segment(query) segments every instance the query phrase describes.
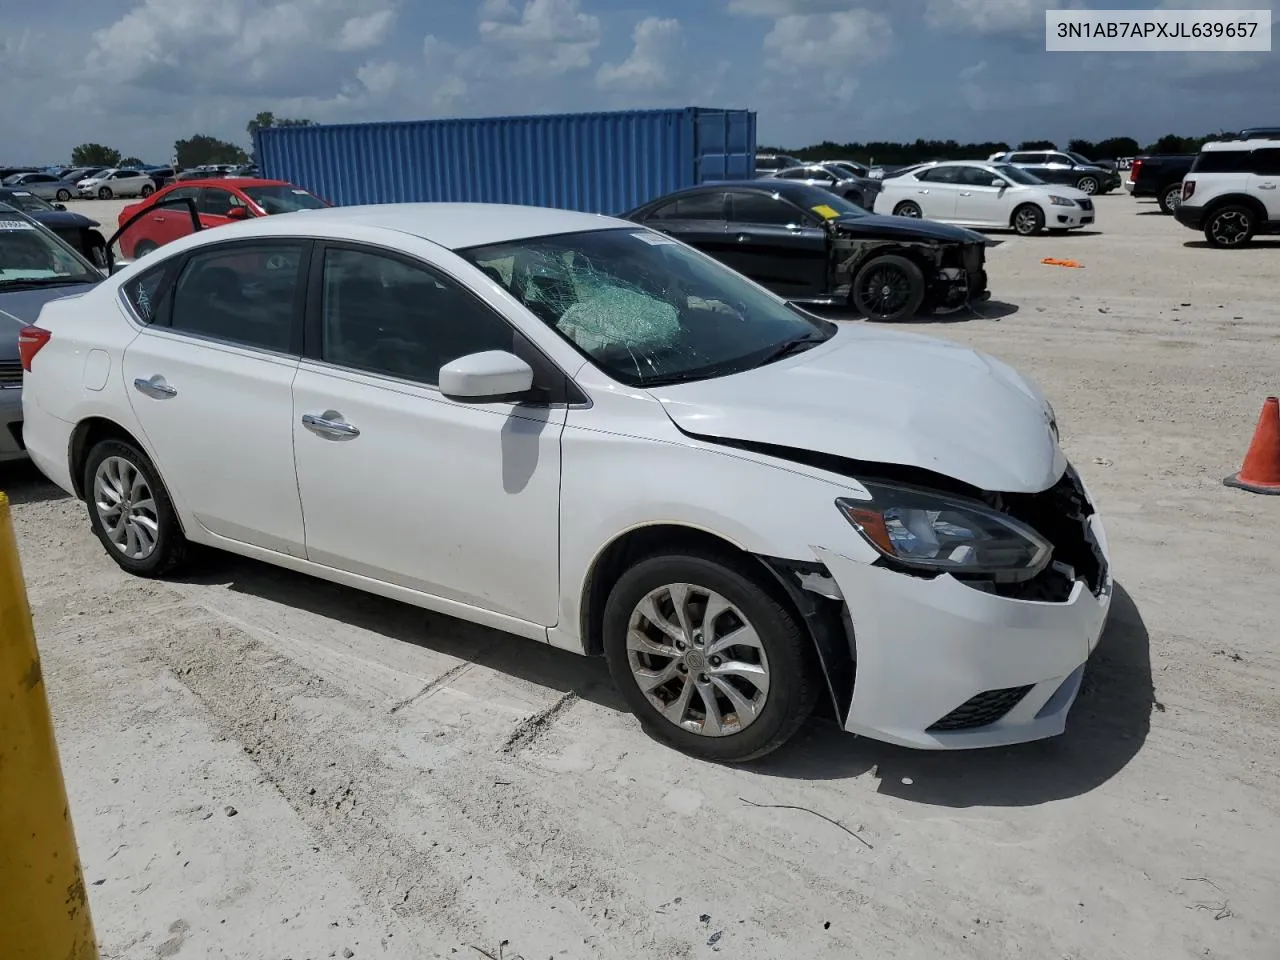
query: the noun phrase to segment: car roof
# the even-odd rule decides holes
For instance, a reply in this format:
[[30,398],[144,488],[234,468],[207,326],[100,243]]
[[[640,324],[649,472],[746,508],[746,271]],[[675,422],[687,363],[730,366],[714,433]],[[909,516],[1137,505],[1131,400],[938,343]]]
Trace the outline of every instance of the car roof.
[[1275,138],[1254,138],[1250,139],[1215,141],[1208,141],[1200,149],[1205,152],[1238,151],[1261,149],[1275,149],[1280,146]]
[[[198,180],[201,185],[207,185],[212,183],[239,188],[261,186],[279,186],[292,187],[296,189],[302,189],[287,181],[275,179],[239,177],[205,177]],[[175,181],[173,185],[166,184],[166,191],[175,185],[190,186],[190,181]]]
[[215,236],[235,230],[238,235],[292,235],[301,223],[321,225],[326,233],[342,226],[385,229],[418,237],[451,250],[560,234],[624,227],[636,229],[635,224],[599,214],[582,213],[543,207],[476,203],[433,203],[411,202],[324,208],[282,214],[217,229]]

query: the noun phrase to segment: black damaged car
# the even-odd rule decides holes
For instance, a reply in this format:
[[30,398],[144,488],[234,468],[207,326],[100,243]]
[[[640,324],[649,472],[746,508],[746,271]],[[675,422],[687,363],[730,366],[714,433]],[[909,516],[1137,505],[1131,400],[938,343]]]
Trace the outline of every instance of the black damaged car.
[[672,236],[704,252],[789,300],[808,305],[850,306],[871,319],[888,321],[908,319],[921,312],[954,308],[989,298],[985,268],[986,237],[973,231],[925,220],[876,215],[830,192],[802,183],[772,179],[708,184],[681,190],[650,202],[626,214],[624,218]]
[[96,266],[106,267],[106,245],[104,235],[97,229],[101,223],[81,214],[69,211],[61,204],[52,204],[28,191],[18,189],[0,188],[0,203],[21,211],[50,229],[84,256]]

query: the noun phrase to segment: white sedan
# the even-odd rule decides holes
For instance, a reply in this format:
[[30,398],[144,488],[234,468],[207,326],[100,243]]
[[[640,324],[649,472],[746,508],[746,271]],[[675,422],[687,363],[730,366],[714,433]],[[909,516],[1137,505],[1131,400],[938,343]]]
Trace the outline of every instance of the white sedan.
[[94,198],[105,200],[116,198],[148,197],[156,191],[154,179],[145,171],[110,168],[76,183],[78,195],[83,198]]
[[26,446],[40,470],[87,505],[89,523],[110,557],[126,571],[151,578],[177,570],[192,543],[213,546],[584,654],[605,656],[619,689],[647,732],[701,758],[743,762],[784,744],[819,704],[848,731],[912,747],[946,749],[1009,744],[1060,734],[1106,617],[1113,588],[1103,531],[1088,494],[1060,448],[1052,407],[1032,384],[1003,363],[950,342],[816,318],[677,240],[614,218],[545,209],[486,205],[404,204],[326,209],[253,220],[179,238],[80,296],[51,302],[21,335]]
[[874,204],[876,213],[930,219],[970,228],[1013,229],[1020,235],[1029,236],[1043,231],[1058,232],[1085,227],[1095,221],[1095,203],[1089,195],[1073,187],[1048,184],[1027,172],[1006,163],[967,161],[938,163],[886,181]]

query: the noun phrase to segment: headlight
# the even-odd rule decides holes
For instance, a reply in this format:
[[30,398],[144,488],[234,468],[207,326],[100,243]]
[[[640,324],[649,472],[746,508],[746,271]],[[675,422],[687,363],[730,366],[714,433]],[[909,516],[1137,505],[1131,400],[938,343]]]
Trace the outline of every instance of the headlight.
[[1013,582],[1031,579],[1042,571],[1050,559],[1053,546],[1026,525],[979,502],[905,486],[862,481],[873,499],[869,502],[842,498],[835,505],[866,541],[890,561],[922,571],[990,576],[998,581]]
[[1051,205],[1072,207],[1076,206],[1076,202],[1072,199],[1054,195],[1049,195]]

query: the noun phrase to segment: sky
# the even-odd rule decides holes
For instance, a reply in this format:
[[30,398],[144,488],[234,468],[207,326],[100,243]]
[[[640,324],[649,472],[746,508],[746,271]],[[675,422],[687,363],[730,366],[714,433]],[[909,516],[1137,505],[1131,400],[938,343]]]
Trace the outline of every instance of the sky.
[[954,139],[962,142],[1089,139],[1129,135],[1145,144],[1167,133],[1190,135],[1280,123],[1280,53],[1045,53],[1044,10],[1063,7],[1276,8],[1280,0],[614,0],[94,0],[45,0],[7,4],[0,46],[0,163],[66,163],[73,145],[94,140],[156,164],[168,161],[174,140],[202,133],[248,145],[245,125],[259,110],[326,123],[684,106],[747,108],[757,111],[760,143],[795,148],[820,141]]

